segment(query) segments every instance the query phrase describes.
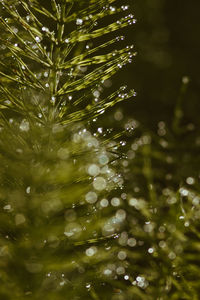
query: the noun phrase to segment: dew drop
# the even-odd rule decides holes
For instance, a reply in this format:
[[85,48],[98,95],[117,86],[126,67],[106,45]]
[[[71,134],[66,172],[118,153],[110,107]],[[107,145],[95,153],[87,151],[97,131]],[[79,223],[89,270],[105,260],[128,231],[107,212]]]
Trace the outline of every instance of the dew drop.
[[101,207],[107,207],[109,205],[109,201],[106,199],[102,199],[100,202]]
[[186,179],[186,183],[189,185],[193,185],[195,183],[195,179],[193,177],[189,177]]
[[112,274],[112,270],[108,269],[105,269],[103,273],[104,273],[104,275],[108,276]]
[[96,193],[91,191],[92,192],[88,192],[85,197],[85,199],[88,203],[92,204],[96,202],[97,200],[97,194]]
[[83,20],[79,18],[77,18],[76,23],[76,25],[82,25],[83,24]]
[[127,5],[122,5],[121,8],[123,11],[128,10],[129,6]]
[[46,70],[44,73],[44,77],[46,78],[50,75],[49,74]]
[[93,92],[94,97],[98,98],[100,96],[100,92],[97,90]]
[[174,252],[170,252],[168,256],[171,260],[174,260],[176,258],[176,254]]
[[111,6],[109,7],[112,12],[115,12],[116,11],[116,7]]
[[102,154],[99,158],[99,163],[102,165],[106,165],[109,161],[108,156],[104,154]]
[[126,252],[124,251],[120,251],[118,254],[118,258],[121,260],[125,260],[127,256]]
[[88,168],[88,174],[92,176],[96,176],[100,173],[100,169],[98,165],[94,164],[91,164]]
[[124,117],[122,112],[120,111],[116,111],[114,115],[115,120],[117,121],[121,121],[123,118]]
[[68,237],[78,238],[80,235],[82,230],[81,226],[77,223],[69,223],[65,228],[64,235]]
[[149,248],[148,251],[148,253],[152,254],[154,251],[154,249],[153,248]]
[[98,177],[94,179],[93,184],[94,188],[99,191],[101,191],[105,189],[107,185],[107,184],[106,180],[102,177]]
[[53,95],[51,98],[51,101],[54,105],[56,100],[56,99]]
[[125,272],[125,268],[123,267],[119,267],[116,269],[116,273],[119,275],[123,275]]
[[115,207],[116,207],[120,205],[120,199],[116,197],[115,197],[111,199],[111,205]]
[[188,84],[190,80],[188,76],[184,76],[182,79],[182,83],[186,85],[187,84]]
[[117,220],[121,222],[125,220],[126,216],[126,214],[125,210],[121,209],[120,209],[116,212],[116,216]]
[[43,26],[42,29],[42,31],[47,32],[49,32],[49,29],[48,28]]
[[90,289],[91,288],[91,284],[87,283],[86,286],[87,289]]
[[135,238],[129,238],[127,244],[131,247],[132,247],[136,246],[136,242],[137,243]]
[[38,37],[35,38],[36,42],[40,42],[41,41],[40,37],[36,36]]
[[97,248],[95,247],[91,247],[87,249],[86,248],[85,254],[86,252],[86,255],[90,257],[94,255],[97,251]]
[[24,121],[23,119],[19,127],[21,131],[28,132],[30,127],[29,124],[29,122],[28,121],[24,119]]
[[2,208],[5,210],[10,210],[11,209],[11,205],[9,204],[7,205],[6,205]]
[[26,193],[29,194],[30,194],[31,188],[29,185],[26,189]]
[[103,133],[103,129],[104,128],[100,127],[96,130],[101,134]]

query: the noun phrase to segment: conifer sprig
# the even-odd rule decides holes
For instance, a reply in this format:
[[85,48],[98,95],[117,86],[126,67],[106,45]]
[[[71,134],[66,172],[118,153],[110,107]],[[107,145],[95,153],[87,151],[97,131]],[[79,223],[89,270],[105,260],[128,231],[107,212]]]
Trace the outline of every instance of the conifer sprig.
[[[109,40],[106,43],[98,45],[95,41],[96,46],[90,49],[90,45],[84,44],[88,41],[91,41],[131,24],[135,22],[134,16],[130,14],[102,28],[94,29],[97,25],[97,22],[104,17],[111,15],[119,14],[128,9],[127,5],[119,8],[110,5],[113,1],[100,1],[100,3],[91,2],[86,4],[86,1],[52,1],[47,5],[34,1],[25,2],[21,0],[17,3],[6,1],[2,3],[2,9],[6,18],[1,16],[2,32],[6,31],[1,39],[2,42],[3,54],[6,59],[0,71],[4,81],[18,83],[18,88],[25,87],[31,88],[41,93],[45,99],[43,105],[54,107],[52,115],[57,118],[58,123],[60,117],[73,119],[72,118],[76,113],[70,116],[68,110],[64,108],[67,95],[71,99],[73,93],[82,92],[82,102],[90,114],[96,113],[103,104],[104,100],[98,99],[96,104],[92,99],[94,98],[92,93],[86,93],[87,90],[96,87],[97,90],[105,81],[115,74],[118,70],[131,61],[135,53],[132,46],[105,54],[94,56],[91,55],[118,41],[123,40],[123,37],[119,37]],[[126,98],[132,97],[134,91],[126,92]],[[2,96],[7,97],[2,87]],[[12,106],[17,105],[13,98]],[[69,105],[73,108],[73,99]],[[10,33],[10,39],[5,38]],[[96,64],[101,66],[94,68]],[[119,96],[115,101],[120,100]],[[92,100],[92,104],[88,105]],[[84,92],[86,95],[84,99]]]

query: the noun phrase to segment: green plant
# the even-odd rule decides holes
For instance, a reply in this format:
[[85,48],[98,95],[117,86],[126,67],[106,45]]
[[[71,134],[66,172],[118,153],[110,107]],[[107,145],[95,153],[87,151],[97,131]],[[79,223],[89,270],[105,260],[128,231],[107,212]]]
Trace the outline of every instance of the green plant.
[[49,1],[39,0],[22,1],[0,0],[0,115],[0,300],[27,299],[67,300],[84,299],[138,300],[199,299],[199,226],[200,210],[198,158],[199,138],[192,123],[185,126],[183,102],[185,92],[189,82],[184,76],[180,95],[176,104],[171,128],[161,120],[155,132],[147,129],[133,119],[129,120],[118,110],[114,116],[119,125],[115,124],[114,133],[99,126],[106,121],[99,120],[106,109],[135,95],[133,90],[129,91],[123,86],[109,95],[107,88],[110,84],[110,79],[125,65],[131,62],[135,54],[132,45],[119,49],[124,37],[113,38],[113,32],[136,22],[132,15],[124,16],[127,5],[114,5],[115,0],[53,0]]
[[[0,174],[1,181],[0,190],[1,205],[0,214],[0,280],[1,284],[0,295],[2,299],[60,299],[106,299],[115,298],[121,289],[126,289],[126,280],[118,280],[113,269],[117,263],[118,275],[124,274],[123,261],[126,255],[116,238],[123,227],[127,212],[118,208],[118,197],[114,200],[112,207],[108,207],[107,197],[113,197],[119,193],[124,180],[112,165],[117,157],[116,146],[108,137],[103,140],[89,131],[89,123],[115,104],[134,95],[134,91],[127,92],[125,86],[109,95],[102,90],[105,82],[127,63],[131,62],[135,53],[131,45],[119,50],[113,50],[113,45],[117,42],[123,40],[123,36],[103,41],[97,39],[136,22],[132,14],[108,24],[109,18],[113,18],[117,14],[122,15],[127,6],[116,7],[111,5],[115,0],[86,1],[82,0],[18,1],[5,0],[0,2],[1,20],[0,75],[1,75],[0,90],[1,120],[0,155],[1,159]],[[106,23],[100,25],[104,17]],[[110,50],[103,54],[104,48]]]
[[155,299],[163,300],[168,299],[199,299],[199,254],[199,211],[200,207],[199,188],[199,172],[198,168],[199,160],[199,137],[198,132],[193,123],[185,123],[184,99],[189,82],[188,77],[183,77],[180,92],[175,107],[171,125],[161,120],[155,130],[150,130],[134,120],[125,121],[125,129],[134,128],[134,139],[129,135],[124,151],[127,155],[121,161],[123,171],[125,179],[125,194],[124,208],[127,212],[125,237],[132,235],[136,241],[132,252],[126,246],[127,256],[130,263],[128,271],[134,278],[132,284],[141,288],[141,294],[136,297],[134,289],[130,290],[130,299]]

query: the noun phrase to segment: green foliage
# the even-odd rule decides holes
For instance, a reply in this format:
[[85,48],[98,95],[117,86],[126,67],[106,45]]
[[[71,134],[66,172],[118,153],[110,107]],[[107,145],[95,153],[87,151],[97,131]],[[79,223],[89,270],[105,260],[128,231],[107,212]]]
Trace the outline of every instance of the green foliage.
[[[130,274],[138,274],[147,280],[149,285],[145,290],[145,294],[141,295],[138,299],[199,299],[199,260],[198,256],[199,242],[199,174],[196,166],[199,160],[198,156],[194,157],[192,153],[198,153],[199,145],[194,134],[191,135],[191,126],[185,129],[182,122],[178,117],[179,123],[175,118],[173,123],[181,124],[181,128],[176,133],[163,122],[159,122],[157,133],[142,129],[140,125],[132,121],[127,124],[128,128],[132,124],[135,129],[135,138],[131,145],[128,142],[127,151],[127,158],[122,161],[122,165],[125,166],[126,179],[125,183],[126,187],[127,199],[126,205],[124,209],[128,211],[127,224],[127,232],[135,237],[135,247],[133,253],[128,255],[134,261],[129,270]],[[134,285],[138,284],[136,279]]]
[[[49,1],[39,0],[22,1],[3,0],[0,6],[0,59],[0,114],[0,258],[0,299],[38,299],[61,300],[89,299],[136,300],[199,299],[199,216],[199,174],[196,168],[198,157],[192,157],[190,153],[199,151],[199,139],[186,134],[194,128],[184,126],[182,103],[188,80],[185,76],[174,114],[171,129],[163,122],[159,122],[157,133],[150,131],[134,120],[124,120],[120,111],[115,115],[115,119],[120,121],[120,130],[107,130],[100,126],[99,116],[103,115],[106,109],[135,95],[133,90],[127,91],[125,85],[108,93],[106,88],[110,83],[110,79],[125,65],[131,62],[135,54],[133,47],[124,45],[124,37],[113,38],[112,33],[136,22],[132,15],[125,16],[126,5],[120,5],[118,0],[53,0]],[[185,138],[190,148],[185,149]]]
[[[119,14],[124,8],[118,9],[111,6],[105,0],[99,3],[83,1],[61,1],[57,5],[55,1],[51,1],[51,5],[34,1],[27,3],[21,0],[17,5],[6,0],[3,4],[4,17],[1,17],[1,39],[2,43],[1,54],[3,58],[1,65],[2,85],[1,83],[2,99],[1,104],[2,108],[11,108],[24,116],[26,107],[27,114],[31,114],[38,118],[38,114],[42,114],[45,120],[66,124],[86,118],[93,118],[102,111],[123,99],[131,97],[135,91],[128,92],[120,98],[121,90],[104,99],[99,99],[95,104],[93,93],[97,89],[123,66],[129,62],[135,54],[132,46],[102,54],[103,49],[124,38],[118,37],[99,44],[96,39],[135,22],[132,15],[128,16],[101,28],[94,29],[103,17]],[[36,95],[28,104],[25,98],[30,96],[26,94]],[[12,87],[12,93],[8,92],[8,87]],[[70,102],[72,95],[76,100]],[[91,42],[95,45],[90,50]],[[8,99],[10,103],[4,101]]]
[[[124,86],[108,95],[104,90],[104,83],[126,64],[131,62],[134,55],[133,46],[126,46],[122,49],[114,50],[112,45],[123,40],[123,37],[110,38],[109,34],[135,22],[133,16],[122,17],[125,7],[118,8],[110,5],[113,1],[48,1],[1,1],[1,27],[0,67],[1,81],[0,85],[1,125],[0,152],[1,158],[0,176],[1,180],[0,195],[1,199],[0,222],[0,254],[2,258],[0,266],[0,296],[4,299],[64,299],[98,299],[102,297],[102,287],[104,299],[109,299],[114,289],[121,285],[108,266],[117,261],[120,267],[117,256],[120,246],[117,241],[118,233],[123,228],[126,214],[124,210],[109,206],[107,198],[118,194],[123,184],[123,180],[113,165],[119,155],[115,149],[116,147],[109,138],[102,140],[98,137],[99,133],[94,135],[87,128],[90,121],[94,120],[108,108],[121,101],[135,95],[133,90],[128,92]],[[104,25],[98,26],[102,18],[106,18]],[[97,39],[107,34],[103,43]],[[113,22],[108,24],[108,18],[113,17]],[[120,15],[120,20],[115,19],[116,14]]]

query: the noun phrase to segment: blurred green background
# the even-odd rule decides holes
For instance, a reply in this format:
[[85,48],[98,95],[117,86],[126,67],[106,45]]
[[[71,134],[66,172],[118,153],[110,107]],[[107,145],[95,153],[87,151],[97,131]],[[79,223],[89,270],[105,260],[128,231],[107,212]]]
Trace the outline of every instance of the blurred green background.
[[119,78],[120,83],[123,80],[136,89],[138,95],[134,100],[122,105],[122,108],[125,114],[138,120],[145,126],[149,128],[154,128],[159,121],[163,119],[170,127],[172,121],[173,111],[180,92],[182,77],[187,76],[191,79],[183,100],[184,120],[187,124],[192,122],[195,126],[199,124],[199,116],[200,106],[199,97],[200,83],[199,70],[200,28],[199,23],[200,1],[196,0],[189,1],[185,0],[129,0],[130,10],[135,15],[137,22],[135,26],[131,26],[128,30],[126,41],[133,43],[138,53],[134,63],[125,68],[123,77]]

